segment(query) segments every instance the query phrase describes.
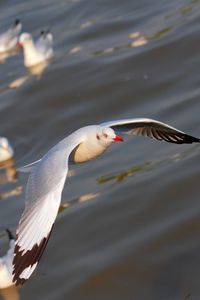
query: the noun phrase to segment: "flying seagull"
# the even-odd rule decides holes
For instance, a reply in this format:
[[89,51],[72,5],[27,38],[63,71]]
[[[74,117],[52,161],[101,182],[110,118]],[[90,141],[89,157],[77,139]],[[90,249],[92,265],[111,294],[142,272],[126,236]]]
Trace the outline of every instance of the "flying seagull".
[[62,140],[52,148],[39,160],[27,166],[23,169],[30,171],[25,196],[25,209],[19,223],[16,234],[16,240],[13,263],[13,281],[16,285],[23,284],[30,276],[36,267],[41,257],[46,246],[56,218],[61,200],[61,196],[68,170],[69,157],[76,163],[85,162],[95,158],[101,154],[114,142],[119,142],[123,141],[122,137],[118,135],[118,132],[133,135],[141,135],[161,141],[165,141],[170,143],[183,144],[199,143],[200,139],[196,138],[166,124],[152,119],[142,118],[134,118],[103,123],[99,125],[93,125],[84,127],[77,130],[67,137]]

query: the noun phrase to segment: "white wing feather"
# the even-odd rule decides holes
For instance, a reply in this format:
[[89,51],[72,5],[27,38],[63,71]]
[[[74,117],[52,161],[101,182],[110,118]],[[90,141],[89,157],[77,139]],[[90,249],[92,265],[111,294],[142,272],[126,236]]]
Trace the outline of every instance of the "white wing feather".
[[16,285],[24,283],[30,276],[34,270],[45,248],[54,222],[57,214],[61,199],[61,195],[68,170],[68,159],[71,152],[77,145],[83,141],[84,135],[82,130],[78,130],[73,134],[63,140],[55,146],[39,161],[30,174],[27,185],[25,198],[26,200],[26,204],[25,209],[19,223],[16,234],[17,236],[15,247],[13,263],[13,281]]

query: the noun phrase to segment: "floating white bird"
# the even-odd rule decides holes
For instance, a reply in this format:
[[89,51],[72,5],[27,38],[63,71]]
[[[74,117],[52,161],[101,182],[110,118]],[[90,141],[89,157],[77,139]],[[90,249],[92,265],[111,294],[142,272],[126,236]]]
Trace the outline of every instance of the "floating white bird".
[[15,244],[15,240],[10,230],[6,229],[10,241],[9,244],[9,248],[6,255],[0,258],[0,289],[8,288],[14,284],[12,281],[12,274],[13,268],[12,263],[14,251]]
[[53,50],[52,46],[53,42],[53,38],[52,34],[48,31],[42,31],[38,40],[34,43],[33,39],[29,33],[22,33],[19,38],[18,45],[23,47],[24,53],[24,65],[27,67],[31,67],[49,60],[53,57]]
[[14,152],[10,144],[9,143],[8,139],[4,137],[0,137],[0,162],[3,162],[13,157],[14,153]]
[[17,230],[16,246],[14,251],[13,270],[13,281],[16,285],[24,283],[30,276],[36,267],[40,259],[48,241],[53,225],[57,215],[61,199],[61,196],[68,170],[69,157],[76,163],[84,162],[92,159],[102,154],[113,142],[124,141],[121,137],[116,135],[115,131],[123,132],[127,134],[147,136],[154,139],[161,140],[172,143],[181,144],[199,143],[200,139],[186,134],[168,125],[155,120],[144,118],[137,118],[118,121],[105,122],[99,125],[93,125],[81,128],[76,131],[58,143],[43,156],[40,160],[25,167],[25,169],[31,170],[26,189],[26,204],[25,209],[19,223]]
[[21,24],[20,20],[17,19],[11,27],[5,32],[1,34],[0,35],[0,53],[3,53],[11,50],[16,47],[16,44],[20,33],[22,28],[22,24]]

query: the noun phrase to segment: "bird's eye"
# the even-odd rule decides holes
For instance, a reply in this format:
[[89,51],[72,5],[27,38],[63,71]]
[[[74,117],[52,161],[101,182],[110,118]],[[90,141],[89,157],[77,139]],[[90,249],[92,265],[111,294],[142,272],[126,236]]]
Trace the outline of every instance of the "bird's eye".
[[108,136],[108,134],[104,133],[103,135],[106,139]]
[[100,137],[97,133],[96,137],[99,141],[100,139]]

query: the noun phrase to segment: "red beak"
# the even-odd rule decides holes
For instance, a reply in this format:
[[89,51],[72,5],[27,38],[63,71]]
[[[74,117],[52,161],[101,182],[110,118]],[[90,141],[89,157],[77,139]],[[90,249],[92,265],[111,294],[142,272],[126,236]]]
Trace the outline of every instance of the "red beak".
[[16,44],[16,46],[21,47],[22,47],[22,44],[18,41]]
[[123,140],[123,138],[119,136],[116,135],[115,138],[112,139],[117,142],[122,142]]

